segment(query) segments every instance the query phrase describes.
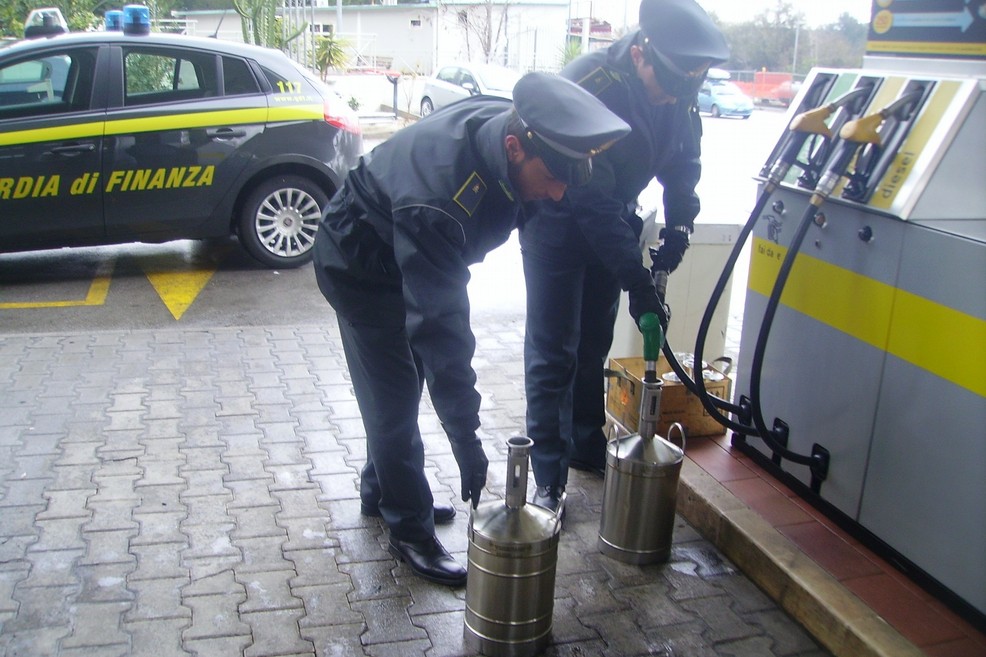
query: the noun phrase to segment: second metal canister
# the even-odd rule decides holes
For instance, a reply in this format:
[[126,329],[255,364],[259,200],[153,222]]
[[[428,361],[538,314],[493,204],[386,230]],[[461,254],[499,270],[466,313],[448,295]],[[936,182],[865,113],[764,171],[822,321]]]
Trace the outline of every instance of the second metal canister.
[[670,556],[674,523],[678,482],[684,455],[684,436],[682,426],[676,423],[669,429],[669,438],[676,430],[681,438],[681,447],[658,436],[643,438],[638,433],[611,441],[607,448],[607,464],[598,545],[601,553],[623,562],[641,565],[666,561]]
[[468,567],[464,635],[466,645],[482,654],[494,657],[532,657],[542,651],[550,641],[560,520],[557,514],[538,506],[526,504],[529,453],[532,442],[528,437],[513,437],[508,440],[508,462],[506,500],[482,503],[471,515],[468,531]]

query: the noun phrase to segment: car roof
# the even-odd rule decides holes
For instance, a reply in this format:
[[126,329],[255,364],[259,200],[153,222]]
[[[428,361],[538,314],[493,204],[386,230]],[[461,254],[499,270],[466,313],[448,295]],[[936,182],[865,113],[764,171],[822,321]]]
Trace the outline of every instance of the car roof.
[[287,57],[279,50],[239,42],[176,34],[160,33],[153,33],[145,35],[128,35],[118,31],[100,31],[96,32],[76,32],[32,39],[23,39],[0,50],[4,54],[24,53],[56,43],[70,45],[96,45],[105,44],[128,45],[134,44],[189,47],[206,49],[240,56],[261,59],[274,57],[280,60]]

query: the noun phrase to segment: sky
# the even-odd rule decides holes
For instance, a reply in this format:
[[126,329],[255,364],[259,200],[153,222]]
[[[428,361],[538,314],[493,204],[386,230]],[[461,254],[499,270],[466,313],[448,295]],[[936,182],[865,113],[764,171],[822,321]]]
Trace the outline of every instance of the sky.
[[[813,27],[833,23],[843,13],[848,13],[861,22],[869,24],[871,5],[871,0],[788,0],[796,10],[804,14],[808,25]],[[777,6],[777,0],[697,0],[699,4],[709,12],[715,12],[723,22],[745,22],[763,11]],[[626,23],[632,25],[636,23],[640,0],[591,0],[593,14],[618,27]],[[590,0],[573,0],[573,6],[583,4],[587,7]]]

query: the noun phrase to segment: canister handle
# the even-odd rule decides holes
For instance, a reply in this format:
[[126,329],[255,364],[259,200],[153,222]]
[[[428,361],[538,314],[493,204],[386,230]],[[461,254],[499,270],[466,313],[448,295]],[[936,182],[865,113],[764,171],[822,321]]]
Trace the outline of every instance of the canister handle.
[[721,374],[725,375],[729,375],[732,369],[733,363],[733,358],[726,356],[721,356],[712,361],[712,364],[722,363],[721,367],[716,368]]
[[563,491],[560,497],[558,506],[555,511],[555,517],[554,524],[552,528],[552,535],[556,534],[560,529],[561,524],[567,499],[567,493]]
[[[680,423],[676,422],[669,427],[668,431],[667,440],[678,447],[684,452],[686,440],[685,437],[685,432],[683,427]],[[672,440],[671,436],[676,427],[680,438],[680,444],[679,444]]]

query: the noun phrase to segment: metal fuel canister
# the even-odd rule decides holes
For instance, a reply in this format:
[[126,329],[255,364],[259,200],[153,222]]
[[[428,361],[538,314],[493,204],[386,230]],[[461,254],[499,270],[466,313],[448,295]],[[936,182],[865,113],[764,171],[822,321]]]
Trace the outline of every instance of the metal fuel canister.
[[556,513],[526,502],[529,454],[533,441],[525,436],[508,438],[506,499],[483,503],[471,513],[468,530],[468,570],[464,632],[465,645],[489,657],[532,657],[542,651],[550,642],[561,511],[562,505]]

